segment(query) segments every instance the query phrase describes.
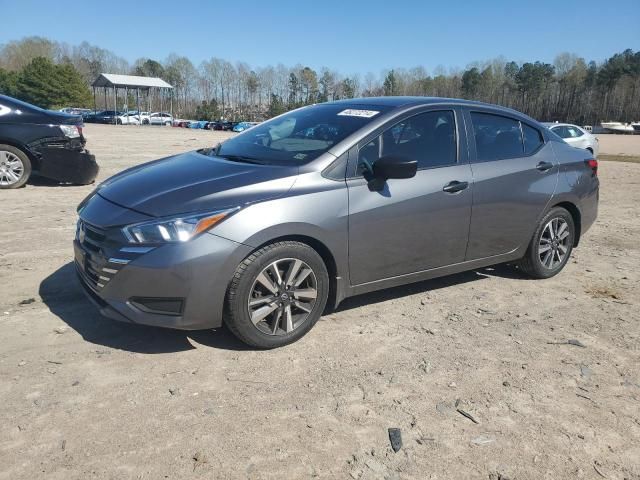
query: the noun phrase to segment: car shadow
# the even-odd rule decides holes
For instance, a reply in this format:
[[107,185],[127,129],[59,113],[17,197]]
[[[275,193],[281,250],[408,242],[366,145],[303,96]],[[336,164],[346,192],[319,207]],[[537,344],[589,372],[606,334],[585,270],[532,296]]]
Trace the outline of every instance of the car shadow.
[[[69,262],[44,279],[39,286],[39,294],[43,302],[51,312],[76,331],[87,341],[94,344],[126,351],[149,354],[168,353],[195,349],[194,343],[219,349],[239,351],[256,350],[240,342],[226,327],[214,330],[182,331],[120,322],[103,317],[96,306],[87,298],[77,278],[73,263]],[[526,279],[524,275],[512,267],[503,265],[485,268],[356,296],[343,301],[335,312],[342,312],[369,304],[374,304],[410,295],[446,288],[495,276],[513,279]]]
[[97,345],[133,352],[152,354],[176,352],[195,349],[194,343],[210,347],[228,350],[251,350],[251,348],[239,341],[224,327],[216,330],[182,331],[120,322],[103,317],[96,306],[87,298],[76,276],[74,264],[70,262],[58,269],[42,281],[39,288],[39,294],[43,302],[51,312],[76,331],[87,341]]
[[383,302],[403,297],[450,287],[470,282],[478,281],[491,277],[497,277],[518,280],[524,280],[529,278],[520,271],[508,264],[500,264],[491,267],[487,267],[419,282],[381,290],[348,298],[343,301],[334,312],[339,312],[359,307]]
[[64,182],[34,175],[28,179],[26,186],[27,185],[34,187],[83,187],[87,185],[76,184],[67,182]]

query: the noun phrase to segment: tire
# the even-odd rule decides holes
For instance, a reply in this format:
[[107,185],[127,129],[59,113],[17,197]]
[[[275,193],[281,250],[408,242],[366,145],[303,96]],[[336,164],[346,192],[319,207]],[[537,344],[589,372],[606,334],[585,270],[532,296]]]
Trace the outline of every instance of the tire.
[[[313,327],[320,317],[325,307],[329,291],[329,279],[326,267],[320,255],[308,245],[293,241],[283,241],[268,245],[254,252],[239,265],[231,281],[227,291],[224,320],[226,325],[237,338],[248,345],[264,349],[275,348],[289,344],[301,338]],[[277,288],[273,267],[274,263],[283,281]],[[284,284],[291,272],[295,283],[302,278],[297,286]],[[267,282],[274,290],[270,291],[266,288]],[[261,314],[265,311],[269,312],[263,319]],[[250,301],[256,305],[251,307]],[[258,321],[252,322],[252,317]]]
[[[10,145],[0,144],[0,189],[15,189],[24,186],[30,177],[32,170],[31,162],[28,156],[21,150]],[[17,179],[13,178],[17,175]]]
[[146,119],[142,121],[143,126],[144,125],[148,125],[149,124],[149,120],[146,120]]
[[[563,269],[570,257],[575,239],[575,225],[572,215],[565,209],[561,207],[554,207],[543,217],[535,231],[525,255],[518,263],[520,269],[533,278],[542,279],[553,277]],[[552,229],[561,232],[553,237]]]
[[168,121],[163,124],[166,126],[171,126],[171,122],[168,122]]

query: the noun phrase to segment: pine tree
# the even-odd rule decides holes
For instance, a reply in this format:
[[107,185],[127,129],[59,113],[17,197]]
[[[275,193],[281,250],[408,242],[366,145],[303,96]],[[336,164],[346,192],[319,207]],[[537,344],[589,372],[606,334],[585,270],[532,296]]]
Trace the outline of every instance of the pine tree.
[[80,107],[87,106],[91,103],[91,94],[78,71],[69,63],[55,65],[48,59],[41,57],[36,57],[20,72],[16,95],[21,99],[44,108],[58,108],[68,106]]

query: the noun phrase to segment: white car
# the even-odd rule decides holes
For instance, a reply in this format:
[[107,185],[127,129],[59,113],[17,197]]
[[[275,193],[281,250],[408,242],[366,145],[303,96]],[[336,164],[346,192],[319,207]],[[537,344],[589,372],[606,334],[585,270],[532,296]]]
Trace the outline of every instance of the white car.
[[116,117],[116,123],[120,125],[139,125],[140,121],[138,117],[136,112],[128,112],[120,115]]
[[583,128],[572,124],[558,123],[544,123],[550,130],[562,138],[564,141],[572,146],[590,151],[596,159],[599,151],[599,143],[598,138]]
[[173,117],[169,113],[165,112],[154,112],[149,115],[149,123],[152,125],[164,125],[171,126],[173,123]]

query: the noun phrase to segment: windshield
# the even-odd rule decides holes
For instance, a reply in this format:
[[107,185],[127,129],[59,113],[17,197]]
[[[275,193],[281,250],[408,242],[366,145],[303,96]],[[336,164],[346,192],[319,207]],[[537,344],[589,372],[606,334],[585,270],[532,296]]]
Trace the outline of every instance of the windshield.
[[322,104],[303,108],[255,126],[220,145],[215,153],[220,156],[241,161],[252,161],[265,164],[298,165],[304,164],[316,158],[347,137],[379,116],[390,107],[383,106],[353,106],[330,104]]

